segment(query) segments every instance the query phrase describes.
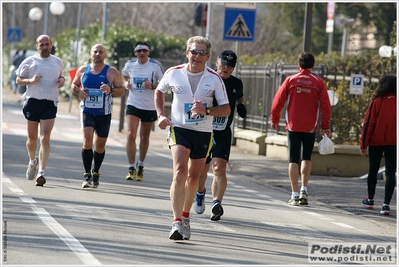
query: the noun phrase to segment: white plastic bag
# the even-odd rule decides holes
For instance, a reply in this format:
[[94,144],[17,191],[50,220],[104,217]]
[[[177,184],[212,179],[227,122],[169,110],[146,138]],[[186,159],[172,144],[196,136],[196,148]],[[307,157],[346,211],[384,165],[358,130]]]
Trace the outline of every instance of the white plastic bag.
[[330,138],[325,134],[324,134],[322,139],[319,143],[318,146],[318,150],[321,155],[333,154],[334,152],[334,145]]

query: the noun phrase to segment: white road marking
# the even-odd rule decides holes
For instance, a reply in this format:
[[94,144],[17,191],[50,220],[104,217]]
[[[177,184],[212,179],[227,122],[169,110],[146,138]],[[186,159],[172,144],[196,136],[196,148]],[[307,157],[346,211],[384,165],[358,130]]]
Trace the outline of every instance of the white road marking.
[[235,233],[236,231],[229,227],[225,226],[219,222],[215,222],[211,221],[208,219],[202,219],[202,217],[199,221],[195,221],[191,220],[190,222],[191,228],[197,229],[208,230],[213,230],[217,232],[222,232]]
[[239,185],[233,185],[233,187],[243,189],[246,187]]
[[254,190],[246,189],[244,187],[243,191],[250,193],[256,193],[258,192]]
[[87,265],[102,265],[79,241],[75,238],[63,227],[48,213],[45,209],[34,206],[33,205],[32,209],[36,214],[54,233],[58,235],[71,250]]
[[4,177],[4,172],[3,174],[2,180],[3,184],[5,184],[9,189],[9,190],[19,195],[27,195],[19,188],[8,178]]
[[273,197],[263,194],[256,194],[258,197],[271,199]]
[[32,204],[37,202],[30,197],[20,197],[21,200],[26,203],[29,203]]
[[344,223],[336,222],[330,222],[336,225],[340,226],[344,228],[354,229],[356,228],[352,226]]
[[[31,208],[40,219],[56,234],[57,234],[64,243],[87,265],[102,265],[89,251],[60,224],[44,209],[36,205],[36,201],[30,197],[23,196],[19,198],[24,202],[30,204]],[[8,187],[11,191],[19,195],[26,195],[23,191],[14,184],[10,179],[5,177],[4,173],[2,173],[2,183]]]
[[291,224],[281,223],[261,222],[263,223],[277,229],[281,227],[281,232],[288,233],[298,236],[304,239],[315,239],[328,240],[341,241],[341,240],[329,235],[308,227],[300,224]]
[[318,217],[318,219],[328,220],[332,220],[332,219],[327,217],[315,212],[305,211],[303,211],[307,214],[313,216]]

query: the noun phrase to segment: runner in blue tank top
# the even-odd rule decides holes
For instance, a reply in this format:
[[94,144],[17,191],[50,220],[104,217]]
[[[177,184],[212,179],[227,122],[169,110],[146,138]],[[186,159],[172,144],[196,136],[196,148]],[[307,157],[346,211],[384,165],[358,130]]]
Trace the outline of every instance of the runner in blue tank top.
[[81,101],[80,107],[83,113],[89,113],[93,115],[107,115],[112,113],[113,101],[113,94],[103,93],[100,89],[101,85],[104,84],[111,86],[106,76],[107,72],[110,66],[106,64],[101,73],[97,74],[91,74],[91,64],[88,64],[82,78],[82,84],[83,88],[87,88],[86,92],[90,96]]
[[[84,180],[82,186],[84,188],[92,187],[97,188],[99,184],[99,171],[105,155],[105,146],[109,132],[112,113],[113,101],[113,96],[124,96],[125,92],[120,72],[115,68],[105,64],[104,60],[106,57],[106,51],[104,45],[97,44],[92,47],[90,54],[92,63],[84,66],[79,67],[71,85],[72,90],[80,99],[81,120],[83,137],[82,155],[83,165],[85,170],[84,175]],[[93,139],[95,140],[95,149],[93,152]],[[92,170],[92,164],[94,158],[94,167]],[[97,137],[94,139],[94,133]]]

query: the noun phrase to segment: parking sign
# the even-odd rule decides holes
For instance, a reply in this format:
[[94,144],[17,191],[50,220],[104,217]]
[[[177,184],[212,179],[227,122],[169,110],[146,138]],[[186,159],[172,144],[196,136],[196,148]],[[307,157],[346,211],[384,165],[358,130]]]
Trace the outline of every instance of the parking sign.
[[350,94],[362,95],[363,94],[364,80],[364,75],[360,74],[351,74],[350,89]]

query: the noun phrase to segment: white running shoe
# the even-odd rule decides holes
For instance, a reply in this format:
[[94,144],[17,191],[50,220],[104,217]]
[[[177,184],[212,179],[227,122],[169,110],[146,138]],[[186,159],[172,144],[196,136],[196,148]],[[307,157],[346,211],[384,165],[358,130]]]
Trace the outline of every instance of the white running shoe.
[[181,231],[182,223],[179,221],[177,221],[172,223],[172,228],[170,232],[169,239],[176,240],[183,240],[183,236]]
[[197,214],[201,214],[204,213],[205,209],[205,205],[204,200],[205,202],[205,197],[206,189],[203,193],[199,193],[199,192],[196,193],[196,197],[194,201],[194,209]]
[[33,180],[35,178],[37,166],[38,164],[38,160],[36,156],[33,162],[33,164],[29,164],[26,172],[26,178],[29,180]]
[[189,240],[191,236],[190,222],[190,218],[186,217],[182,217],[182,225],[181,229],[183,238],[185,240]]

